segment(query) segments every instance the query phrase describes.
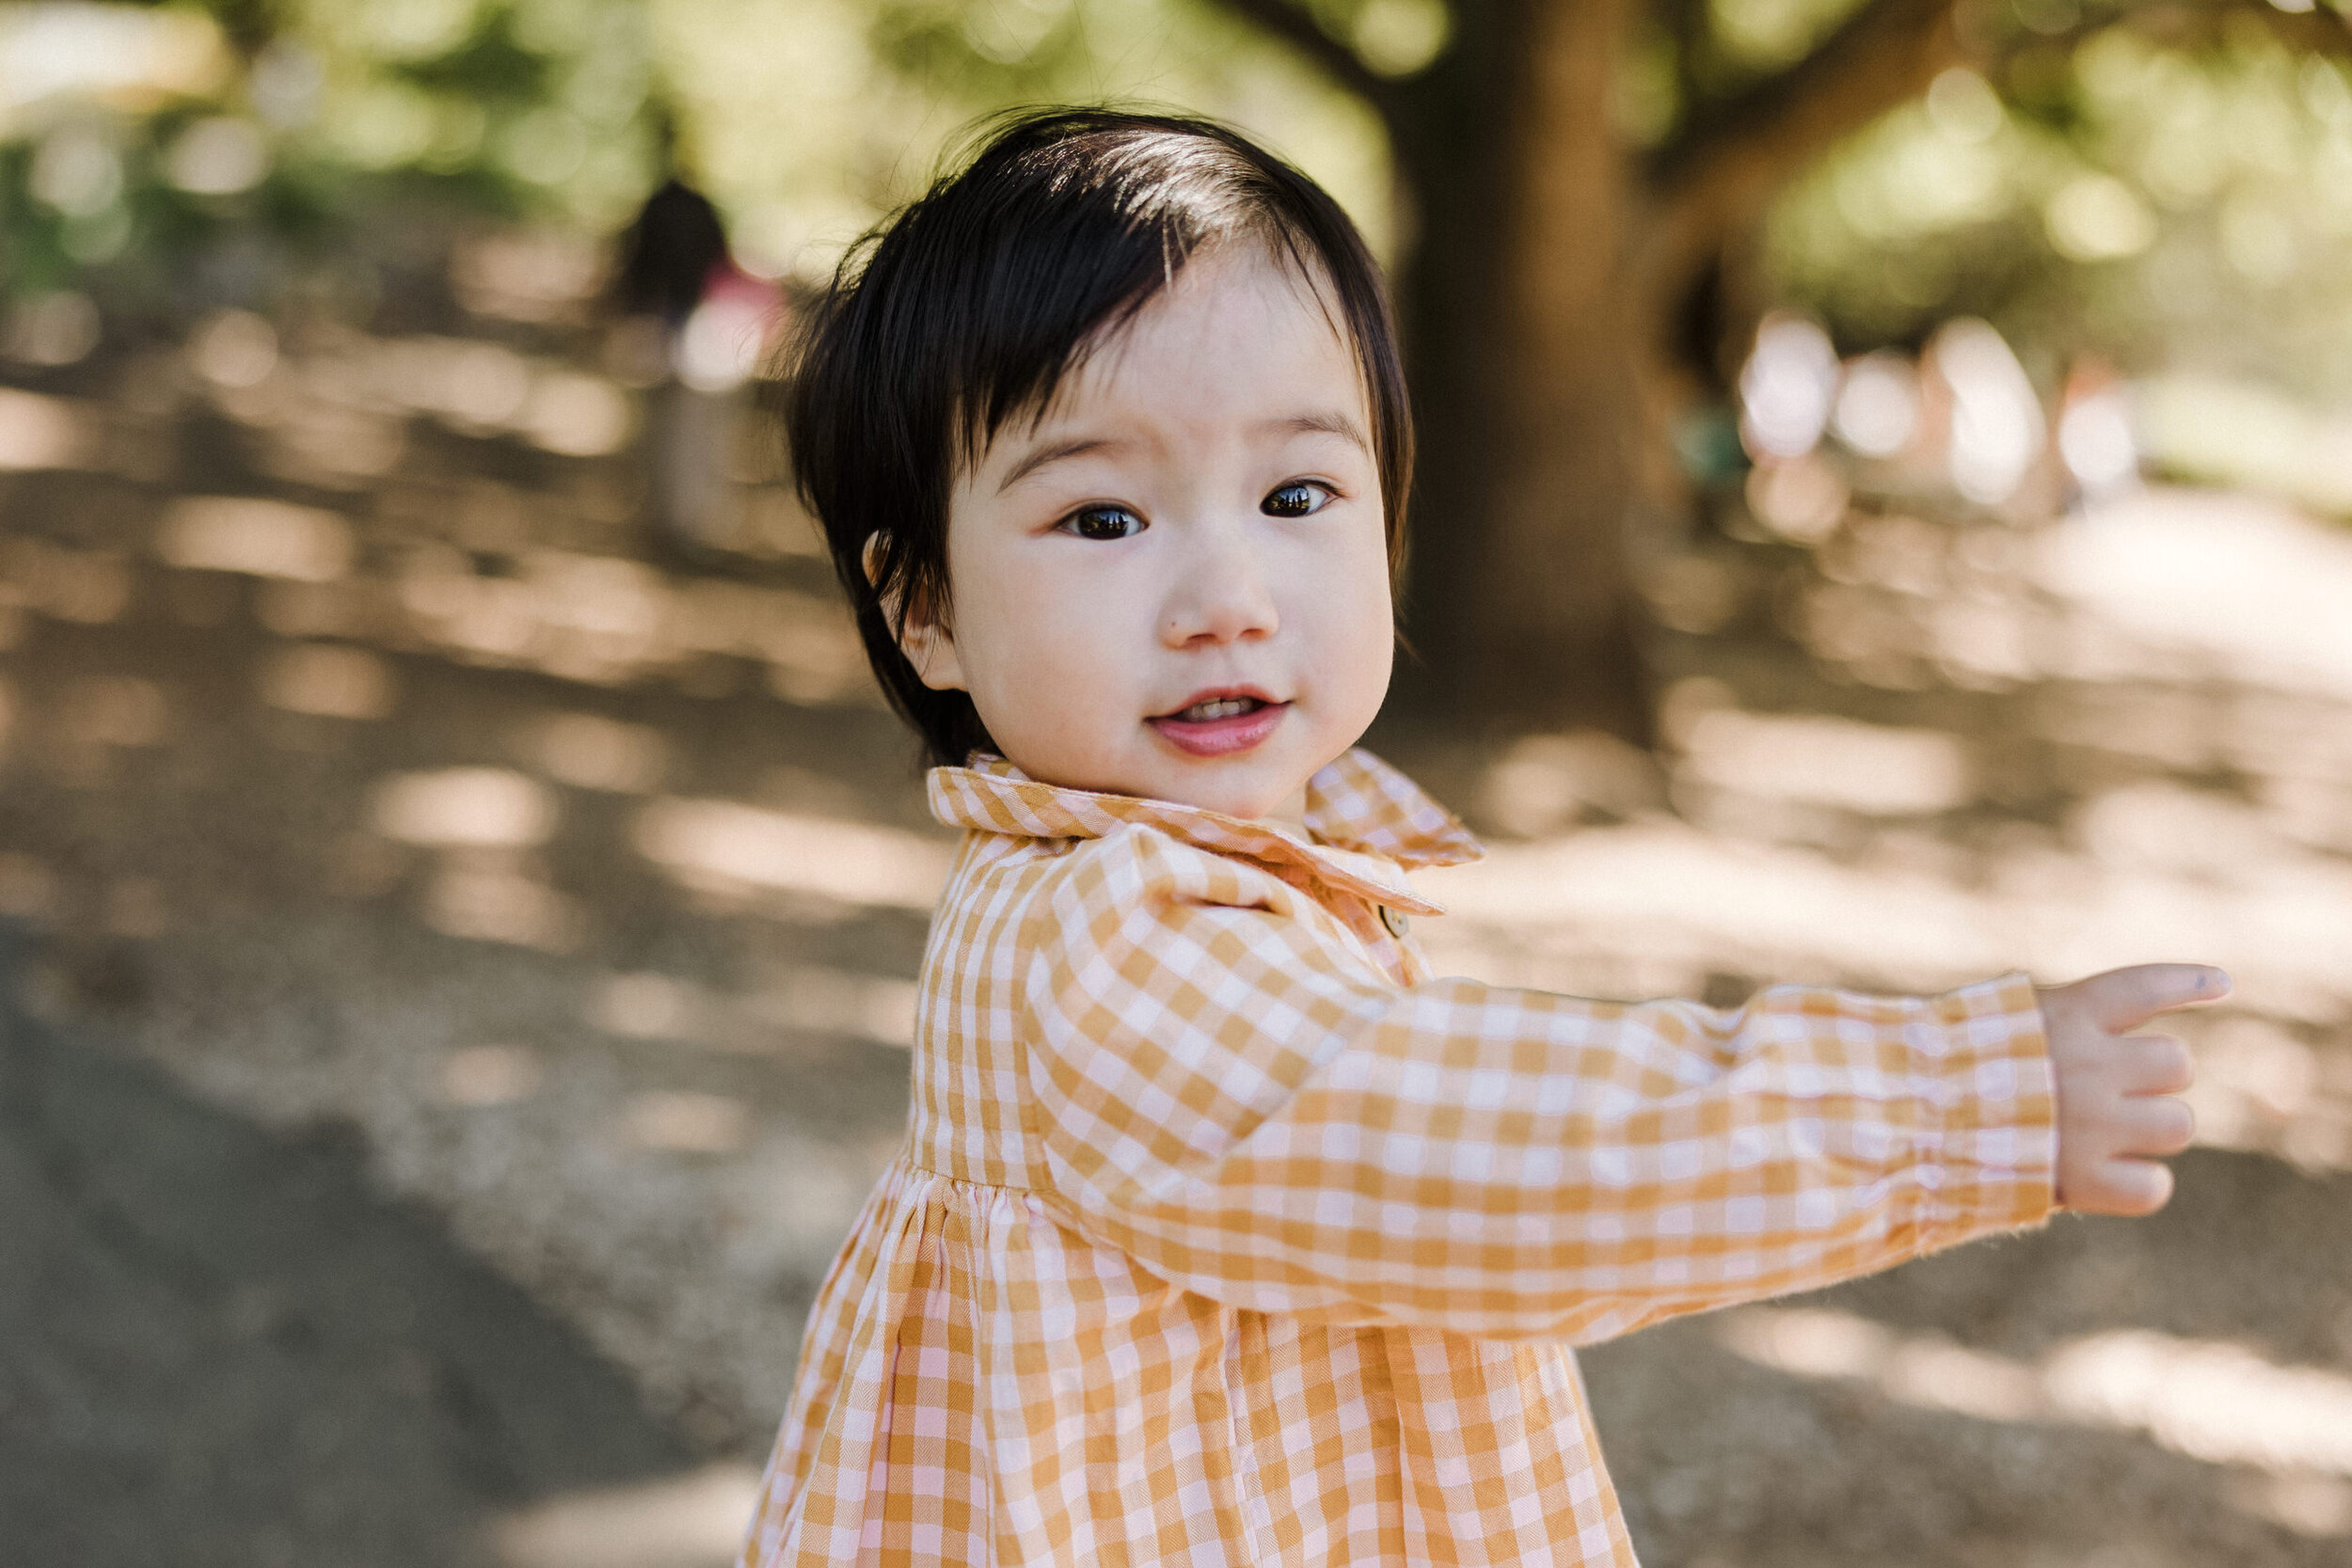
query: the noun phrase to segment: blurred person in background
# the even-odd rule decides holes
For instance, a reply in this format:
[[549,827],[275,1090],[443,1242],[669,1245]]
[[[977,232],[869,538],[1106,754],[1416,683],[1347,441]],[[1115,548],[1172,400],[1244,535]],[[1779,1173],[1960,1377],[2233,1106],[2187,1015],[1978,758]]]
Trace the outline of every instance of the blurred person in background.
[[632,325],[627,354],[649,386],[646,400],[646,455],[651,467],[652,547],[692,563],[706,562],[723,546],[728,523],[728,470],[735,426],[735,393],[747,376],[769,296],[765,286],[740,273],[732,261],[724,222],[714,203],[681,174],[674,120],[665,113],[656,122],[665,175],[623,235],[613,291],[616,305]]

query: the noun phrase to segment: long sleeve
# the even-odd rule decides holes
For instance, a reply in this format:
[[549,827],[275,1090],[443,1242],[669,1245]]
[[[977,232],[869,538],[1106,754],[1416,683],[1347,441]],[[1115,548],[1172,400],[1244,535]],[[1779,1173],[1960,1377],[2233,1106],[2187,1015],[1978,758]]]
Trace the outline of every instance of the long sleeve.
[[1163,1277],[1227,1305],[1341,1322],[1432,1327],[1493,1338],[1606,1338],[1676,1314],[1814,1287],[2046,1216],[2052,1202],[2054,1092],[2036,999],[2020,975],[1919,1000],[1775,986],[1735,1011],[1674,1000],[1624,1006],[1448,978],[1399,989],[1376,972],[1336,919],[1264,869],[1135,828],[1084,847],[1042,890],[1030,912],[1021,1024],[1030,1112],[1056,1202],[1073,1225]]

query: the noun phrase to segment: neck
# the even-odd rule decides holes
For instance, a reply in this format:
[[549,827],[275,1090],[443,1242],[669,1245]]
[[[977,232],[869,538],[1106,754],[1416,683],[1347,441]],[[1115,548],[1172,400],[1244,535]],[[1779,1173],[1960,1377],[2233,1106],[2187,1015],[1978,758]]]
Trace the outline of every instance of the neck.
[[1296,828],[1304,832],[1306,809],[1306,789],[1303,784],[1277,806],[1265,814],[1263,819],[1280,826]]

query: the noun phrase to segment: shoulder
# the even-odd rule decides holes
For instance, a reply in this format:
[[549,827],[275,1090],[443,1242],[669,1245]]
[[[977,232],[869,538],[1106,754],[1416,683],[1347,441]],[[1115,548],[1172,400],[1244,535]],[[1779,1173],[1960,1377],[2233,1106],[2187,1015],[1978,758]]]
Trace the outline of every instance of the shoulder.
[[1024,901],[1018,942],[1040,975],[1090,971],[1099,965],[1164,964],[1238,944],[1253,948],[1279,939],[1277,928],[1289,928],[1304,912],[1298,892],[1263,865],[1191,843],[1154,826],[1123,825],[1099,837],[1078,841],[1040,877]]

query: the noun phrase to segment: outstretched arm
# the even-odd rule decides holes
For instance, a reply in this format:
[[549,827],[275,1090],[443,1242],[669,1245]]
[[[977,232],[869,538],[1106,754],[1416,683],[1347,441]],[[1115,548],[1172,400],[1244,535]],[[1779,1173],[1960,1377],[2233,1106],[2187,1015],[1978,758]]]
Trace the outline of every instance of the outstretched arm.
[[1412,1323],[1493,1337],[1608,1338],[1675,1314],[1822,1284],[2046,1215],[2053,1200],[2053,1086],[2034,990],[2017,976],[1928,999],[1881,999],[1820,989],[1774,987],[1736,1011],[1675,1001],[1619,1006],[1450,978],[1401,990],[1386,983],[1276,878],[1141,832],[1095,845],[1042,899],[1025,992],[1027,1070],[1057,1197],[1077,1226],[1186,1288],[1232,1305],[1343,1322]]

